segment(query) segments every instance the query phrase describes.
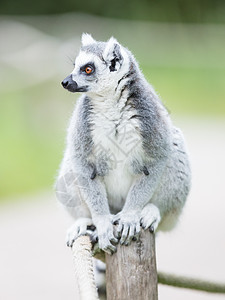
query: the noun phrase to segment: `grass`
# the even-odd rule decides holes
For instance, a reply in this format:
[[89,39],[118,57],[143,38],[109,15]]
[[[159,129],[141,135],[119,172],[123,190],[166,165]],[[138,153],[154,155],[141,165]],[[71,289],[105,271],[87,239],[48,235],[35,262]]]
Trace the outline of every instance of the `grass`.
[[[15,92],[9,92],[1,93],[0,97],[4,100],[0,102],[0,131],[2,145],[0,159],[1,170],[0,187],[0,199],[10,196],[31,192],[41,189],[52,187],[57,170],[62,156],[67,123],[73,108],[74,96],[64,91],[58,84],[58,79]],[[165,105],[173,115],[191,115],[212,117],[224,117],[225,111],[225,100],[224,102],[225,88],[224,82],[225,74],[225,70],[221,69],[202,69],[180,68],[158,67],[149,67],[141,66],[145,75],[155,88],[160,95]]]

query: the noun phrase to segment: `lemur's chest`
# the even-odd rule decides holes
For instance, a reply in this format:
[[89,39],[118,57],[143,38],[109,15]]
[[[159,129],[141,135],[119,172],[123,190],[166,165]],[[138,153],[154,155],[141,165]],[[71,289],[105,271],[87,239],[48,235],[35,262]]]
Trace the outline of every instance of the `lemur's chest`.
[[109,166],[110,170],[115,169],[120,166],[121,167],[127,164],[141,151],[141,144],[140,125],[137,120],[132,117],[136,114],[134,110],[124,108],[121,112],[120,109],[116,107],[113,107],[106,110],[101,111],[96,111],[93,115],[93,124],[92,131],[94,146],[94,155],[96,159],[106,159]]
[[113,202],[115,206],[121,206],[119,202],[124,201],[133,182],[135,175],[133,171],[133,165],[134,161],[140,161],[142,156],[142,147],[140,131],[140,125],[137,120],[133,117],[136,112],[129,108],[124,108],[120,110],[118,107],[111,107],[100,112],[97,110],[93,115],[93,126],[92,131],[94,146],[94,157],[98,168],[105,168],[105,175],[103,169],[104,180],[109,200],[109,202]]

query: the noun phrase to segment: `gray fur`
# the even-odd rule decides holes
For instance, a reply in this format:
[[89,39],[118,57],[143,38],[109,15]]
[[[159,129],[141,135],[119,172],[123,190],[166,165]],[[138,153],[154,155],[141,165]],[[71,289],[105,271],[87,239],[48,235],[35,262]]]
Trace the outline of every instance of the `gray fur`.
[[[95,41],[81,48],[82,58],[82,64],[87,52],[87,62],[90,56],[100,58],[96,62],[96,72],[93,76],[94,80],[78,74],[79,68],[75,68],[72,74],[78,85],[89,84],[89,91],[78,100],[68,130],[67,146],[56,186],[57,196],[76,220],[75,225],[68,231],[67,242],[70,246],[77,236],[84,233],[84,229],[93,222],[97,231],[100,248],[109,253],[114,252],[116,248],[112,243],[116,243],[119,238],[121,243],[126,245],[130,243],[133,237],[139,235],[140,225],[145,229],[149,228],[153,231],[157,229],[169,230],[175,225],[186,200],[190,187],[190,169],[188,156],[181,131],[173,126],[167,111],[162,104],[152,87],[147,82],[141,72],[132,54],[112,39],[105,43]],[[133,147],[128,148],[127,144],[132,136],[136,137]],[[113,221],[118,224],[116,237],[113,233]],[[128,137],[127,127],[132,130],[131,137]],[[98,134],[103,134],[102,139],[98,144]],[[123,132],[125,130],[122,142],[118,141]],[[81,63],[79,55],[75,63]],[[127,148],[123,148],[124,140]],[[107,125],[112,129],[107,131]],[[121,175],[121,179],[114,178]],[[72,185],[71,178],[75,178]],[[124,195],[127,186],[129,188]]]
[[99,42],[97,43],[93,43],[89,45],[83,46],[82,45],[81,50],[87,53],[92,53],[96,55],[101,59],[103,60],[103,56],[102,56],[104,48],[105,48],[106,44],[105,42]]

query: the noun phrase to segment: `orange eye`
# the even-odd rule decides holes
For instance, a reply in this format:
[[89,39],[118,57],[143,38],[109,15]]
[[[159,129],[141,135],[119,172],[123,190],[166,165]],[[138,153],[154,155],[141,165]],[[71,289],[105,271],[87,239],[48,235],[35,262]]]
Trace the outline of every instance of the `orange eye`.
[[92,69],[90,66],[86,67],[85,70],[86,74],[91,74],[93,70]]

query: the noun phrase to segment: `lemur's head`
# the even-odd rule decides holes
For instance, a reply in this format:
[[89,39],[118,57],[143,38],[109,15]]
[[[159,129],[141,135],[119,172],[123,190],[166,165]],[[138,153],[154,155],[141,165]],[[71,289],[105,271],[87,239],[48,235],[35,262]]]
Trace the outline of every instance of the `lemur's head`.
[[71,74],[62,81],[62,86],[70,92],[82,92],[98,94],[102,96],[108,92],[113,90],[118,85],[118,81],[129,71],[129,56],[127,50],[120,45],[113,37],[108,40],[108,42],[99,42],[94,40],[90,34],[82,34],[82,46],[78,55],[75,60],[75,67]]

